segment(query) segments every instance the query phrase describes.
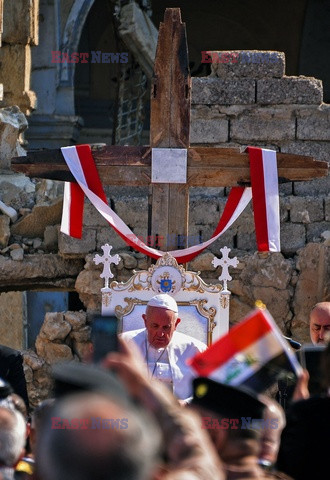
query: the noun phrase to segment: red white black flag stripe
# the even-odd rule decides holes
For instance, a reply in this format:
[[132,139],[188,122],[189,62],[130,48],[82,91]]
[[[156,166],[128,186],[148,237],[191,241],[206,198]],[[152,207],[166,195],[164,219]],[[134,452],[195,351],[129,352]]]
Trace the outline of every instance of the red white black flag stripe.
[[204,352],[195,356],[190,363],[195,372],[202,377],[207,377],[222,383],[232,385],[243,385],[252,389],[257,392],[262,392],[268,388],[283,374],[301,375],[302,370],[293,352],[268,311],[256,309],[248,316],[212,345]]

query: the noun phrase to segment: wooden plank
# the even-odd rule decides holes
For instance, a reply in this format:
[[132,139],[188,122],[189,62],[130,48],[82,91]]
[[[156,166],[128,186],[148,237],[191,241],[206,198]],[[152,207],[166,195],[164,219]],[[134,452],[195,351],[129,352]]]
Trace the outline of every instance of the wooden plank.
[[[134,166],[127,168],[127,166],[119,166],[99,165],[97,168],[103,185],[128,186],[149,186],[151,178],[150,175],[151,171],[150,167]],[[55,180],[75,182],[75,179],[69,170],[65,165],[48,164],[30,165],[21,164],[11,167],[14,171],[25,174],[33,178],[43,178]]]
[[[250,183],[250,172],[249,167],[245,162],[240,165],[232,166],[233,165],[221,166],[216,169],[212,166],[197,166],[188,168],[188,180],[187,185],[190,187],[219,187],[241,185]],[[99,166],[98,171],[103,185],[126,186],[150,186],[150,177],[151,171],[150,167],[132,167],[128,168],[123,166]],[[20,165],[16,171],[27,174],[31,177],[42,178],[65,181],[75,181],[73,177],[69,171],[60,170],[55,166],[44,165],[43,168],[36,165]],[[296,167],[286,167],[278,169],[280,182],[287,181],[299,181],[310,180],[324,175],[319,172],[315,173],[314,168],[308,168],[300,169]],[[177,191],[183,186],[177,185]],[[176,203],[176,207],[181,206],[181,203]],[[151,186],[155,189],[158,185]],[[155,201],[155,204],[161,200]]]
[[[146,186],[150,185],[151,174],[150,170],[151,160],[151,151],[149,146],[105,146],[92,149],[93,156],[103,185],[130,186]],[[59,148],[49,150],[31,151],[25,156],[12,158],[12,171],[23,173],[31,177],[75,182],[74,178],[71,174]]]
[[[188,151],[188,165],[212,165],[216,166],[229,165],[236,165],[249,164],[249,157],[248,153],[242,152],[237,148],[215,147],[190,147]],[[328,162],[317,160],[310,156],[306,156],[284,153],[277,153],[277,163],[281,168],[285,168],[286,164],[291,167],[304,168],[315,168],[321,174],[325,175],[328,168]]]
[[[151,92],[150,133],[150,145],[152,148],[163,147],[169,147],[170,127],[170,122],[171,92],[170,88],[171,80],[171,69],[170,65],[171,57],[170,53],[172,48],[171,31],[167,32],[169,25],[161,22],[159,28],[158,40],[154,68]],[[150,187],[150,219],[148,227],[148,233],[153,238],[160,237],[165,249],[167,249],[168,225],[169,203],[169,184],[155,184]]]
[[[180,184],[182,185],[170,185],[169,200],[168,204],[169,206],[169,210],[170,220],[168,224],[168,236],[167,240],[170,250],[176,248],[184,248],[188,246],[188,230],[189,208],[189,189],[186,185]],[[175,245],[174,243],[175,239],[177,239]]]
[[[177,25],[173,24],[177,34],[173,36],[172,62],[171,99],[176,99],[171,101],[171,107],[170,128],[171,132],[170,139],[170,147],[188,148],[190,139],[191,79],[189,69],[189,65],[188,50],[185,24],[181,22],[180,10],[176,9],[176,21]],[[169,195],[168,206],[169,210],[168,233],[168,249],[188,246],[189,208],[189,184],[182,185],[171,184],[169,187]],[[174,242],[176,236],[178,241]],[[170,243],[173,242],[173,247]]]
[[[196,147],[188,149],[188,186],[230,186],[250,182],[249,158],[247,153],[240,153],[238,149],[215,147]],[[101,178],[104,185],[111,185],[146,186],[150,185],[151,171],[151,160],[150,147],[107,147],[101,152],[92,152]],[[12,159],[12,170],[23,173],[31,177],[44,178],[66,181],[75,181],[72,176],[59,150],[52,150],[48,152],[29,152],[27,156]],[[328,171],[328,162],[315,160],[311,157],[282,153],[278,153],[277,158],[280,181],[284,179],[288,181],[301,181],[326,176]],[[122,148],[129,148],[125,156],[121,156]]]
[[[94,149],[92,145],[92,153],[95,161],[98,166],[105,165],[125,165],[129,166],[134,165],[150,165],[151,157],[151,149],[147,146],[105,146]],[[50,164],[54,164],[65,167],[62,171],[67,171],[66,163],[60,149],[52,149],[48,150],[44,150],[28,151],[27,156],[15,157],[11,159],[13,170],[16,165],[24,164],[28,165],[45,163]]]
[[[152,239],[159,237],[162,245],[165,250],[167,250],[168,229],[170,209],[169,204],[169,184],[154,184],[151,189],[151,193],[149,197],[150,205],[149,211],[151,214],[149,223],[148,228],[148,234],[152,235]],[[173,251],[173,245],[172,248]]]
[[[188,151],[188,182],[189,186],[203,186],[207,187],[232,186],[239,184],[250,184],[250,175],[249,158],[248,153],[240,153],[239,149],[232,148],[210,147],[191,147]],[[322,177],[327,175],[329,167],[327,162],[316,160],[312,157],[283,153],[277,153],[277,160],[279,181],[302,181]]]
[[[151,150],[149,146],[135,147],[111,146],[93,150],[93,157],[102,177],[111,178],[111,182],[117,180],[112,178],[114,174],[119,175],[120,169],[113,170],[113,166],[123,167],[122,176],[128,175],[129,167],[146,167],[145,169],[133,168],[137,175],[146,175],[151,178],[150,168],[151,162]],[[215,175],[219,169],[249,169],[249,157],[247,153],[240,153],[239,148],[207,147],[189,147],[188,152],[188,169],[190,176],[194,173],[191,169],[198,168],[214,168]],[[12,158],[12,170],[34,177],[46,178],[47,172],[58,180],[72,179],[60,150],[55,150],[41,150],[28,152],[26,156]],[[326,176],[329,167],[327,162],[311,157],[286,153],[277,153],[277,160],[280,176],[291,180],[308,180],[318,177]],[[121,178],[118,184],[124,184]],[[139,184],[140,180],[138,178],[135,184]],[[243,179],[247,180],[245,172]],[[110,173],[106,175],[107,168]]]
[[[152,87],[151,104],[150,146],[154,148],[189,148],[191,88],[191,81],[189,72],[188,53],[185,26],[181,21],[180,8],[171,8],[165,10],[164,22],[160,24]],[[154,236],[158,234],[163,236],[166,240],[174,235],[187,239],[188,235],[188,222],[189,200],[188,185],[167,184],[166,186],[152,185],[151,229],[150,233]],[[175,249],[176,245],[172,244],[168,249]]]
[[[93,156],[97,166],[132,166],[136,165],[147,166],[151,166],[151,147],[147,146],[106,146],[99,148],[92,148]],[[248,153],[241,153],[238,148],[216,147],[188,147],[188,166],[202,165],[204,166],[211,165],[218,166],[227,165],[247,165],[249,161]],[[26,156],[16,157],[11,159],[13,171],[29,165],[42,165],[43,163],[49,165],[55,165],[64,172],[68,171],[65,161],[61,153],[60,149],[44,150],[28,151]],[[329,164],[325,161],[316,160],[312,157],[285,153],[277,153],[278,166],[285,168],[286,165],[292,168],[315,168],[318,175],[325,175]]]
[[187,43],[185,23],[181,23],[181,18],[180,9],[173,9],[173,13],[172,18],[167,19],[165,16],[165,21],[171,21],[173,25],[173,44],[171,52],[171,84],[170,82],[171,93],[169,126],[170,130],[169,146],[173,148],[188,148],[190,139],[190,118],[191,96],[191,79],[189,69],[188,48]]

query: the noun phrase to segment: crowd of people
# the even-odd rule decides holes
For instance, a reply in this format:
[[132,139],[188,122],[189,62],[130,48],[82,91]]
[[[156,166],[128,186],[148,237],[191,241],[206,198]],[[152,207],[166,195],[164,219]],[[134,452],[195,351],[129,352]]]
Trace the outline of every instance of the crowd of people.
[[310,314],[310,334],[313,345],[325,344],[320,367],[324,387],[320,394],[310,396],[308,389],[309,376],[306,369],[297,381],[290,404],[286,410],[267,392],[258,394],[247,388],[223,384],[211,378],[196,378],[187,367],[186,360],[196,353],[207,349],[205,345],[177,332],[176,328],[180,321],[176,302],[169,295],[161,294],[151,299],[143,316],[145,329],[124,334],[119,339],[118,351],[108,352],[101,364],[81,363],[58,364],[53,369],[53,396],[30,412],[19,353],[6,348],[0,351],[1,380],[0,385],[0,480],[200,480],[226,480],[279,478],[300,480],[323,479],[327,466],[327,450],[330,443],[330,346],[327,342],[327,333],[330,329],[330,302],[318,303]]

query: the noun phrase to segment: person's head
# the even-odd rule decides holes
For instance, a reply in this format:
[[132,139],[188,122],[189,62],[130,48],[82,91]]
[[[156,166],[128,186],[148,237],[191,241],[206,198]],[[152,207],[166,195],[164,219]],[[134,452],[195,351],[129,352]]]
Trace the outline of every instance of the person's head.
[[266,405],[259,399],[257,395],[242,387],[235,387],[219,383],[208,378],[196,378],[193,382],[193,399],[191,403],[191,407],[198,411],[202,418],[202,428],[207,429],[211,439],[221,459],[226,463],[233,463],[247,456],[254,457],[257,463],[260,447],[260,441],[261,441],[263,413]]
[[15,393],[12,393],[9,397],[13,403],[16,410],[20,412],[26,421],[27,423],[28,419],[28,413],[26,405],[22,397]]
[[[160,434],[152,419],[143,412],[125,408],[107,396],[99,393],[86,392],[66,396],[56,401],[48,416],[47,422],[43,422],[40,434],[37,439],[36,454],[36,466],[37,478],[44,480],[102,480],[109,477],[115,480],[148,480],[158,460],[160,441]],[[74,424],[79,425],[79,421],[82,427],[73,429],[68,428]]]
[[166,294],[160,294],[153,297],[147,304],[146,313],[142,315],[147,332],[148,342],[155,348],[164,348],[169,344],[176,328],[180,321],[178,317],[178,309],[176,301],[170,296]]
[[14,467],[20,458],[24,453],[24,449],[26,438],[26,425],[22,414],[14,409],[0,406],[0,464],[9,467]]
[[311,311],[310,316],[310,334],[311,340],[313,344],[321,344],[325,343],[325,337],[328,332],[330,332],[330,302],[320,302],[315,305]]
[[266,405],[264,412],[265,427],[262,429],[261,444],[261,451],[259,455],[260,460],[270,465],[275,464],[280,446],[281,434],[286,424],[286,420],[284,411],[280,404],[271,398],[263,394],[262,399]]

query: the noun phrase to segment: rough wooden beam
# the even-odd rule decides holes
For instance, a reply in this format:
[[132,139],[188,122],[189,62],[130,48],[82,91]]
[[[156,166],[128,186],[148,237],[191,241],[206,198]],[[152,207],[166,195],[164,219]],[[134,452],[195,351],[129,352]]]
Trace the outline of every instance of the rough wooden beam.
[[[250,182],[249,158],[247,153],[240,153],[239,149],[215,147],[190,147],[188,151],[188,186],[218,187],[229,186]],[[110,147],[103,147],[93,151],[93,155],[101,178],[104,185],[148,186],[151,178],[151,152],[150,147],[134,147],[112,146]],[[12,170],[25,174],[31,177],[44,178],[66,181],[75,181],[64,160],[60,150],[28,152],[27,156],[12,158]],[[277,158],[280,181],[301,181],[326,176],[328,172],[328,162],[315,160],[311,157],[282,153],[278,153]]]
[[[151,97],[150,146],[162,148],[189,148],[191,92],[191,80],[189,70],[188,52],[185,25],[181,20],[180,8],[170,8],[165,10],[164,22],[160,24],[158,42],[155,61]],[[186,247],[188,234],[189,191],[187,185],[169,184],[153,184],[150,198],[151,220],[151,235],[161,234],[166,239],[173,235],[183,238]],[[175,244],[171,249],[176,248]]]

